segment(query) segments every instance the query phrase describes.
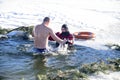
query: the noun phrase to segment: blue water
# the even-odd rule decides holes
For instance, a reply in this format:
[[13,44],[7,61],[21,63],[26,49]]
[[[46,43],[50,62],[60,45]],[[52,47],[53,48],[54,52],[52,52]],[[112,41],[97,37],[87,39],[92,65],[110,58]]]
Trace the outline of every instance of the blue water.
[[45,74],[49,67],[50,68],[56,68],[54,69],[62,68],[66,68],[70,66],[77,66],[77,67],[83,64],[88,63],[96,62],[100,60],[107,60],[108,58],[112,59],[116,58],[120,58],[120,52],[118,51],[112,50],[105,46],[107,44],[120,44],[120,36],[119,38],[120,32],[120,0],[103,0],[105,1],[97,0],[70,0],[69,2],[66,0],[43,0],[31,0],[27,1],[23,0],[0,0],[0,26],[3,28],[14,28],[22,26],[29,26],[33,25],[34,26],[41,23],[43,18],[48,15],[51,18],[51,22],[49,26],[56,32],[56,31],[60,31],[61,25],[65,23],[68,24],[70,32],[73,33],[79,31],[89,31],[93,32],[96,36],[94,40],[75,40],[75,44],[76,52],[73,53],[69,55],[62,56],[58,56],[54,57],[55,56],[47,57],[47,62],[43,62],[41,59],[43,58],[35,58],[27,53],[23,52],[21,52],[21,46],[25,48],[25,50],[27,50],[33,46],[33,42],[31,41],[16,41],[12,40],[4,41],[0,41],[0,77],[3,77],[3,80],[19,80],[23,78],[27,79],[28,80],[35,80],[37,74]]

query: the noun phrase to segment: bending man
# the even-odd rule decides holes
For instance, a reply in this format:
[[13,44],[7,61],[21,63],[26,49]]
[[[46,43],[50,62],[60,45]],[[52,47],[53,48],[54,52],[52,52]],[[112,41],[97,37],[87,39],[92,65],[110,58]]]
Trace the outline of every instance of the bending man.
[[50,36],[56,41],[61,44],[65,44],[63,43],[67,42],[57,37],[51,28],[48,27],[50,20],[50,18],[49,17],[45,17],[42,24],[35,26],[33,30],[34,44],[34,46],[37,52],[41,52],[39,53],[45,52],[48,46],[48,37]]

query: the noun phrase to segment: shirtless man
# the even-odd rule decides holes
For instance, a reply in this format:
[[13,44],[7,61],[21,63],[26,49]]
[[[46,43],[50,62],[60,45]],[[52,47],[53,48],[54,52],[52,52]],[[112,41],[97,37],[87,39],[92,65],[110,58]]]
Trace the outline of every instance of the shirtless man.
[[50,35],[53,39],[59,43],[63,44],[67,41],[65,41],[57,37],[51,28],[48,27],[50,20],[50,18],[49,17],[45,17],[42,24],[38,25],[35,27],[34,26],[33,32],[34,42],[34,46],[37,52],[41,52],[39,53],[45,52],[46,48],[47,50],[48,44],[48,38]]

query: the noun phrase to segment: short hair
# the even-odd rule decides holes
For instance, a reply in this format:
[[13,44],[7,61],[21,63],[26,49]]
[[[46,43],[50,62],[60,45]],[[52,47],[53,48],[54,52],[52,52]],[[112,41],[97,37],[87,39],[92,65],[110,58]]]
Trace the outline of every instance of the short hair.
[[49,22],[50,20],[50,18],[49,17],[45,17],[43,20],[43,22]]
[[63,24],[62,27],[63,28],[67,30],[68,30],[67,24]]

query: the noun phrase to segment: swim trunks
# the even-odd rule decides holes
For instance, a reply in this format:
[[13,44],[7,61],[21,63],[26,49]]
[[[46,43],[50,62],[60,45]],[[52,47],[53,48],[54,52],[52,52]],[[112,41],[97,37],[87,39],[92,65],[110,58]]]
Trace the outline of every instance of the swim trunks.
[[41,49],[37,48],[34,48],[34,51],[37,53],[44,53],[48,50],[45,48]]

